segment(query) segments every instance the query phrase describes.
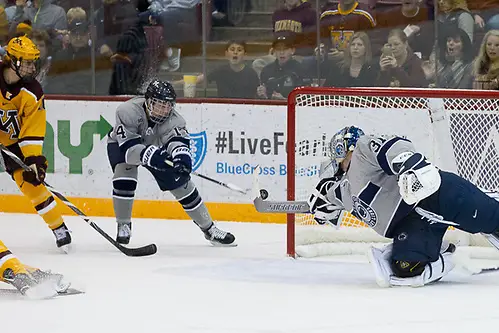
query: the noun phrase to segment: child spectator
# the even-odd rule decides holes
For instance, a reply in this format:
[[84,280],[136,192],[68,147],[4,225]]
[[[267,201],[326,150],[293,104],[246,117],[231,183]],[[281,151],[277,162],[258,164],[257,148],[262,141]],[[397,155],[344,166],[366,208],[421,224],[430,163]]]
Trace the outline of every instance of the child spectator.
[[260,78],[261,84],[257,89],[257,94],[260,98],[281,99],[286,99],[289,93],[296,87],[303,85],[303,79],[304,75],[302,67],[300,63],[292,58],[295,51],[293,42],[289,38],[279,37],[273,42],[272,48],[273,47],[276,58],[274,62],[267,65],[262,70]]
[[379,64],[381,70],[378,76],[377,85],[383,87],[427,87],[428,85],[425,75],[422,68],[422,60],[413,53],[409,46],[407,37],[403,31],[399,29],[393,29],[388,36],[388,42],[383,49]]
[[480,47],[478,56],[475,59],[473,65],[473,89],[495,90],[499,90],[499,30],[489,30],[486,34]]
[[[208,82],[216,82],[218,93],[218,97],[227,98],[254,98],[256,95],[256,90],[259,84],[259,80],[257,74],[252,67],[245,64],[246,43],[242,41],[231,41],[227,43],[225,54],[228,60],[228,64],[222,66],[208,74]],[[201,81],[203,78],[201,75]]]
[[[257,74],[253,68],[245,64],[246,43],[243,41],[232,40],[227,43],[225,53],[228,63],[214,70],[208,74],[208,82],[215,82],[217,86],[217,97],[224,98],[237,98],[250,99],[256,97],[256,90],[259,84],[259,79]],[[202,83],[205,78],[203,74],[197,76],[196,84]],[[179,80],[172,83],[175,85],[183,84],[185,80]]]
[[325,86],[338,87],[366,87],[373,86],[377,77],[377,71],[373,67],[371,63],[372,57],[371,46],[369,38],[367,34],[363,32],[357,32],[352,37],[347,48],[345,49],[344,58],[339,64],[338,71],[333,66],[326,77]]
[[287,36],[294,39],[297,50],[299,55],[305,55],[312,54],[314,48],[316,44],[316,12],[310,3],[303,0],[284,0],[284,6],[278,9],[273,13],[272,17],[274,36]]

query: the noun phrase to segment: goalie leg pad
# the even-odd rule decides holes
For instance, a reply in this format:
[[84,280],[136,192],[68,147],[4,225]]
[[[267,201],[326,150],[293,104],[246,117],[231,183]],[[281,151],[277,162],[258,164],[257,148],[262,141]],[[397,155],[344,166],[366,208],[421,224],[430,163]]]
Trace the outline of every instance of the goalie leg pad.
[[413,210],[411,213],[398,222],[390,233],[390,236],[393,240],[393,260],[412,262],[432,262],[437,260],[439,256],[443,238],[448,226],[444,224],[437,223],[431,224]]

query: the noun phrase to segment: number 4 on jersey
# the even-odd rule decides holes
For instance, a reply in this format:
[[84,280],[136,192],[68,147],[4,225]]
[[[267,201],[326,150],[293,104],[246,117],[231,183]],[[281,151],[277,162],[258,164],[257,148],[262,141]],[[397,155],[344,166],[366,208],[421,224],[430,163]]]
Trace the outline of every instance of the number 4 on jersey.
[[123,125],[119,125],[116,129],[115,133],[116,133],[117,137],[118,135],[120,136],[122,140],[126,139],[126,135]]

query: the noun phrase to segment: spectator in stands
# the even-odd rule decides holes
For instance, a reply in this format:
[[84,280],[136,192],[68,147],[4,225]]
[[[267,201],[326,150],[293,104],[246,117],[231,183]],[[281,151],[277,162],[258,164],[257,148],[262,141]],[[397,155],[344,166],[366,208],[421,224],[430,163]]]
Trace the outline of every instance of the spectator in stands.
[[50,37],[46,31],[42,30],[32,30],[29,37],[36,45],[40,52],[40,69],[36,79],[41,84],[44,89],[47,87],[47,76],[51,66],[52,61],[51,50],[51,41]]
[[368,35],[364,32],[356,32],[349,41],[349,44],[344,53],[344,58],[339,64],[338,69],[334,68],[337,66],[332,65],[327,76],[326,77],[325,86],[337,87],[367,87],[372,86],[375,84],[377,76],[377,70],[371,65],[372,54],[370,41]]
[[[354,33],[358,31],[364,31],[371,34],[373,28],[377,26],[375,16],[367,6],[354,0],[339,0],[338,4],[333,1],[328,1],[322,10],[320,18],[321,34],[321,38],[326,47],[327,52],[334,60],[339,61],[343,58],[343,52]],[[374,48],[380,46],[380,42],[371,39]]]
[[433,49],[435,37],[434,32],[434,22],[432,18],[434,9],[433,7],[428,5],[421,0],[403,0],[401,5],[390,6],[387,8],[381,8],[376,10],[377,18],[377,23],[376,34],[384,39],[388,31],[397,28],[402,29],[408,38],[409,44],[413,51],[422,59],[428,59]]
[[272,45],[276,59],[274,62],[267,65],[262,70],[260,78],[261,85],[257,89],[257,94],[260,98],[279,99],[286,99],[288,95],[295,87],[303,85],[303,79],[304,75],[302,67],[300,63],[292,58],[295,51],[293,42],[290,38],[284,37],[279,37],[273,41],[273,45]]
[[181,50],[182,44],[195,41],[200,40],[199,33],[196,28],[198,25],[198,20],[196,8],[200,3],[201,0],[152,0],[151,5],[149,9],[159,15],[158,24],[163,25],[164,39],[169,49],[165,51],[168,60],[163,69],[174,71],[178,69],[180,65]]
[[65,11],[62,7],[52,4],[53,0],[34,0],[30,6],[27,0],[16,0],[15,11],[10,21],[9,20],[11,33],[14,33],[18,24],[25,20],[31,20],[33,29],[40,30],[67,30],[67,23]]
[[[243,41],[232,40],[227,43],[225,53],[228,63],[216,69],[208,74],[208,82],[215,82],[217,86],[217,96],[223,98],[243,98],[248,99],[256,97],[256,91],[259,84],[259,79],[257,74],[253,68],[245,64],[246,43]],[[202,74],[197,76],[196,84],[204,82],[204,75]],[[173,82],[174,85],[184,84],[183,80]]]
[[8,44],[7,43],[9,38],[8,39],[9,33],[9,27],[8,18],[4,8],[0,6],[0,46]]
[[479,52],[473,63],[473,89],[495,90],[499,90],[499,30],[489,30],[483,39]]
[[474,15],[475,24],[480,28],[488,30],[493,29],[499,29],[499,0],[467,0],[468,7]]
[[277,37],[280,36],[287,36],[294,39],[297,50],[297,54],[302,55],[311,55],[316,45],[316,12],[312,7],[311,3],[303,0],[284,0],[284,6],[278,9],[273,13],[272,18],[274,35]]
[[408,40],[406,35],[401,29],[393,29],[388,36],[388,42],[383,48],[379,63],[380,68],[380,72],[378,76],[377,85],[384,87],[427,87],[428,83],[422,68],[422,60],[415,55],[408,45]]
[[68,16],[70,19],[69,29],[67,34],[68,44],[64,44],[64,47],[55,52],[49,75],[49,82],[46,89],[46,93],[71,94],[79,94],[90,95],[92,84],[91,45],[90,40],[89,25],[86,19],[86,12],[80,7],[68,9]]
[[[75,27],[75,26],[84,24],[88,27],[87,15],[84,9],[80,7],[74,7],[70,8],[66,14],[67,22],[70,29]],[[60,45],[56,45],[61,49],[67,49],[70,45],[70,30],[55,30],[56,34],[60,40]],[[80,34],[76,35],[80,37]],[[80,28],[81,31],[81,27]]]
[[[96,26],[97,37],[96,44],[96,48],[101,56],[109,58],[111,57],[116,49],[116,45],[119,38],[130,26],[134,25],[137,19],[137,12],[135,4],[130,0],[101,0],[101,4],[95,12],[93,19]],[[141,0],[145,2],[144,7],[148,8],[149,4],[146,0]]]
[[439,26],[439,34],[441,34],[446,30],[454,31],[458,28],[461,29],[467,33],[469,37],[471,42],[473,42],[474,34],[474,20],[472,15],[467,7],[466,0],[438,0],[438,6],[439,14],[437,18]]
[[151,78],[145,77],[150,71],[144,67],[146,63],[146,54],[148,47],[148,43],[144,27],[153,24],[157,23],[150,11],[145,7],[139,7],[138,21],[122,35],[118,41],[115,54],[111,58],[113,65],[113,70],[109,92],[110,95],[134,95],[143,93],[144,88],[144,83]]
[[[436,86],[440,88],[461,89],[471,89],[472,83],[471,71],[472,67],[473,53],[472,45],[467,33],[460,29],[453,31],[448,30],[439,40],[439,45],[437,51],[439,58],[438,71],[436,77],[436,84],[430,84],[430,88]],[[435,70],[434,65],[432,69],[434,76]]]

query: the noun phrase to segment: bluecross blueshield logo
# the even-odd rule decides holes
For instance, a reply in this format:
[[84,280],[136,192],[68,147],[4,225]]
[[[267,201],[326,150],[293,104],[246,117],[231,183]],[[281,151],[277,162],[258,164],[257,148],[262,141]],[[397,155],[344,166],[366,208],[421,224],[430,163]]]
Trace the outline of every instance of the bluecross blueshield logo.
[[193,160],[193,165],[192,170],[194,171],[199,168],[203,161],[205,157],[207,150],[207,136],[205,131],[198,133],[190,133],[190,142],[191,152]]

